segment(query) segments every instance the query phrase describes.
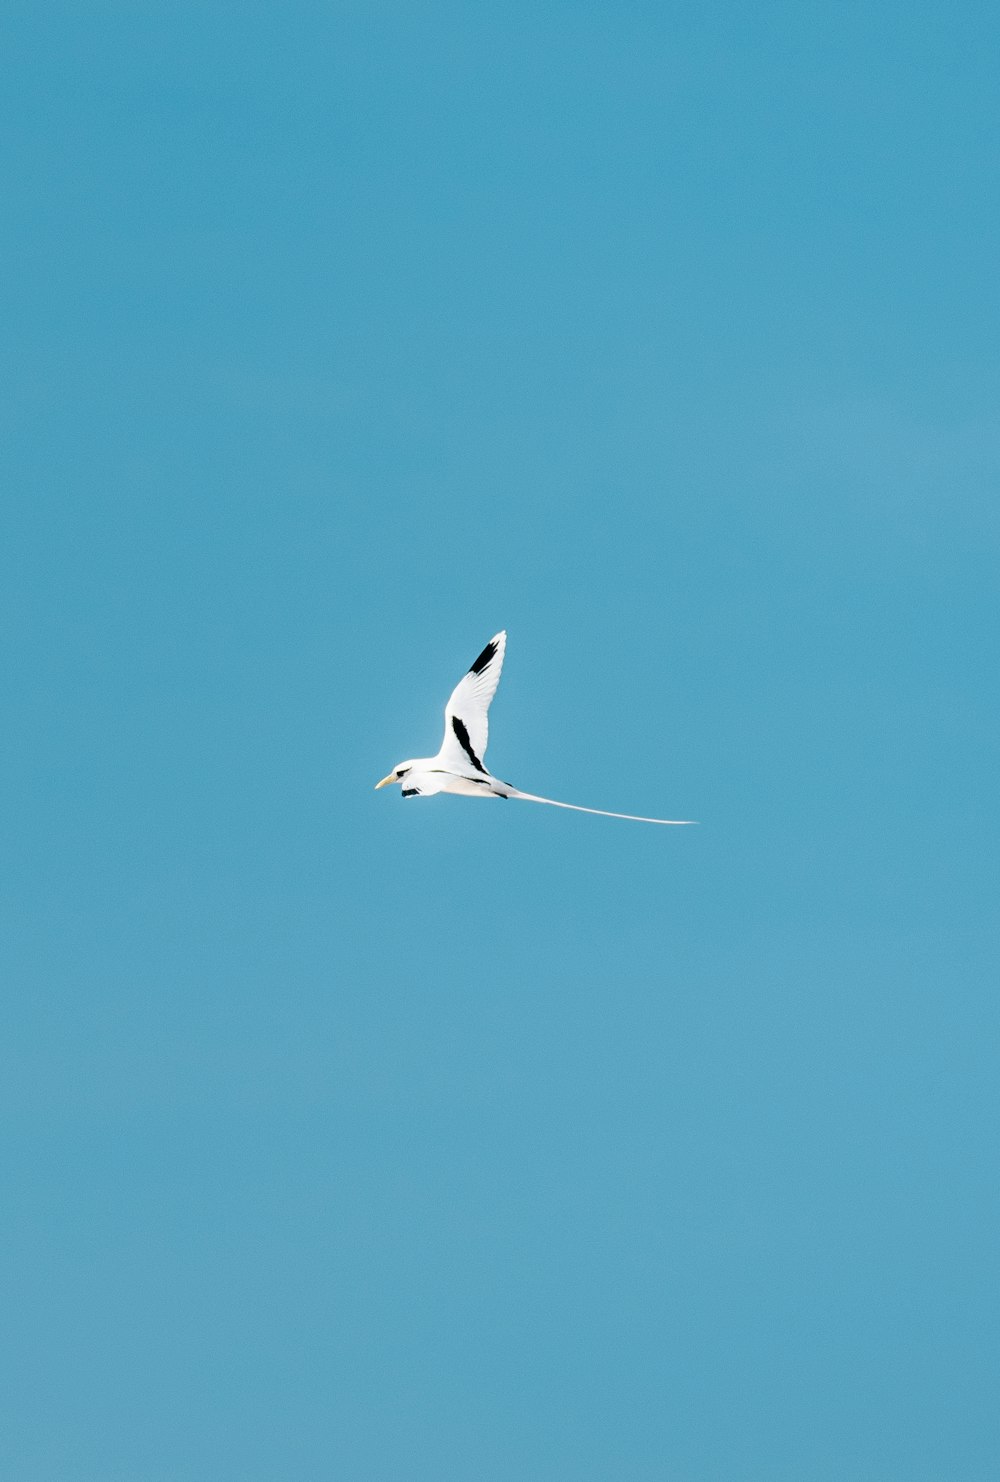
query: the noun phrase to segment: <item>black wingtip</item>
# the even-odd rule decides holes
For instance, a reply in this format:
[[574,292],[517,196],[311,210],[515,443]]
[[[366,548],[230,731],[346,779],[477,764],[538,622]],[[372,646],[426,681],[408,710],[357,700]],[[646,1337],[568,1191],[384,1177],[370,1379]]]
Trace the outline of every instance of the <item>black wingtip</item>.
[[470,668],[469,672],[477,675],[483,672],[495,655],[498,647],[496,640],[491,640],[475,660]]

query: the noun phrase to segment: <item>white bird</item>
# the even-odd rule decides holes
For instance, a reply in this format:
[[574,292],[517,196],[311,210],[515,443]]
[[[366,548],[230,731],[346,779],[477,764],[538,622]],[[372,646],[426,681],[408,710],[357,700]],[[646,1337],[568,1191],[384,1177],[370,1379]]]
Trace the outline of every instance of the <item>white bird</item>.
[[650,818],[583,807],[533,795],[519,790],[493,776],[484,765],[488,736],[488,709],[498,686],[505,652],[506,632],[502,630],[492,638],[454,689],[445,708],[445,730],[441,748],[435,757],[403,761],[376,784],[376,790],[388,784],[401,783],[404,798],[447,792],[466,796],[514,798],[598,815],[666,825],[685,825],[695,821]]

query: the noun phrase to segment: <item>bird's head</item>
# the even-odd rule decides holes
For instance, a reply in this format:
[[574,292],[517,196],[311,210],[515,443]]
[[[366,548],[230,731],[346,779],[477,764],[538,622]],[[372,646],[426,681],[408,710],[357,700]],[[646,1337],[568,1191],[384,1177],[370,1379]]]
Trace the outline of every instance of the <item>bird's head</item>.
[[375,791],[385,786],[385,785],[402,782],[408,772],[410,771],[413,764],[412,761],[406,761],[396,765],[389,774],[388,774],[375,785]]

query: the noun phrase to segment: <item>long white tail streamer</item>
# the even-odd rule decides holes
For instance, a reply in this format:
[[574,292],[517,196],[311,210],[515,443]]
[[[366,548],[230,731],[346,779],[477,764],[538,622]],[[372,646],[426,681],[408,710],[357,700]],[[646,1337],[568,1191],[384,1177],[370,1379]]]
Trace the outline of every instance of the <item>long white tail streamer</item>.
[[646,817],[584,807],[542,797],[511,788],[508,796],[534,802],[571,810],[633,821],[639,821],[671,826],[687,826],[697,824],[696,820],[671,820]]

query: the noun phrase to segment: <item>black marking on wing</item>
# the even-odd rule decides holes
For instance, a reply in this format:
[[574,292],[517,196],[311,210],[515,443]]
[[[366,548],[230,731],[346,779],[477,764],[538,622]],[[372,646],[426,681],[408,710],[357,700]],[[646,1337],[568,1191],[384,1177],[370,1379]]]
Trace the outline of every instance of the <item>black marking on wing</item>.
[[497,643],[491,640],[475,660],[470,668],[469,672],[477,675],[481,674],[493,658],[497,650]]
[[455,734],[460,744],[474,767],[483,774],[487,773],[485,768],[474,752],[467,729],[463,721],[458,716],[452,715],[452,726]]
[[402,797],[407,798],[405,797],[420,796],[420,788],[405,788],[401,790]]

